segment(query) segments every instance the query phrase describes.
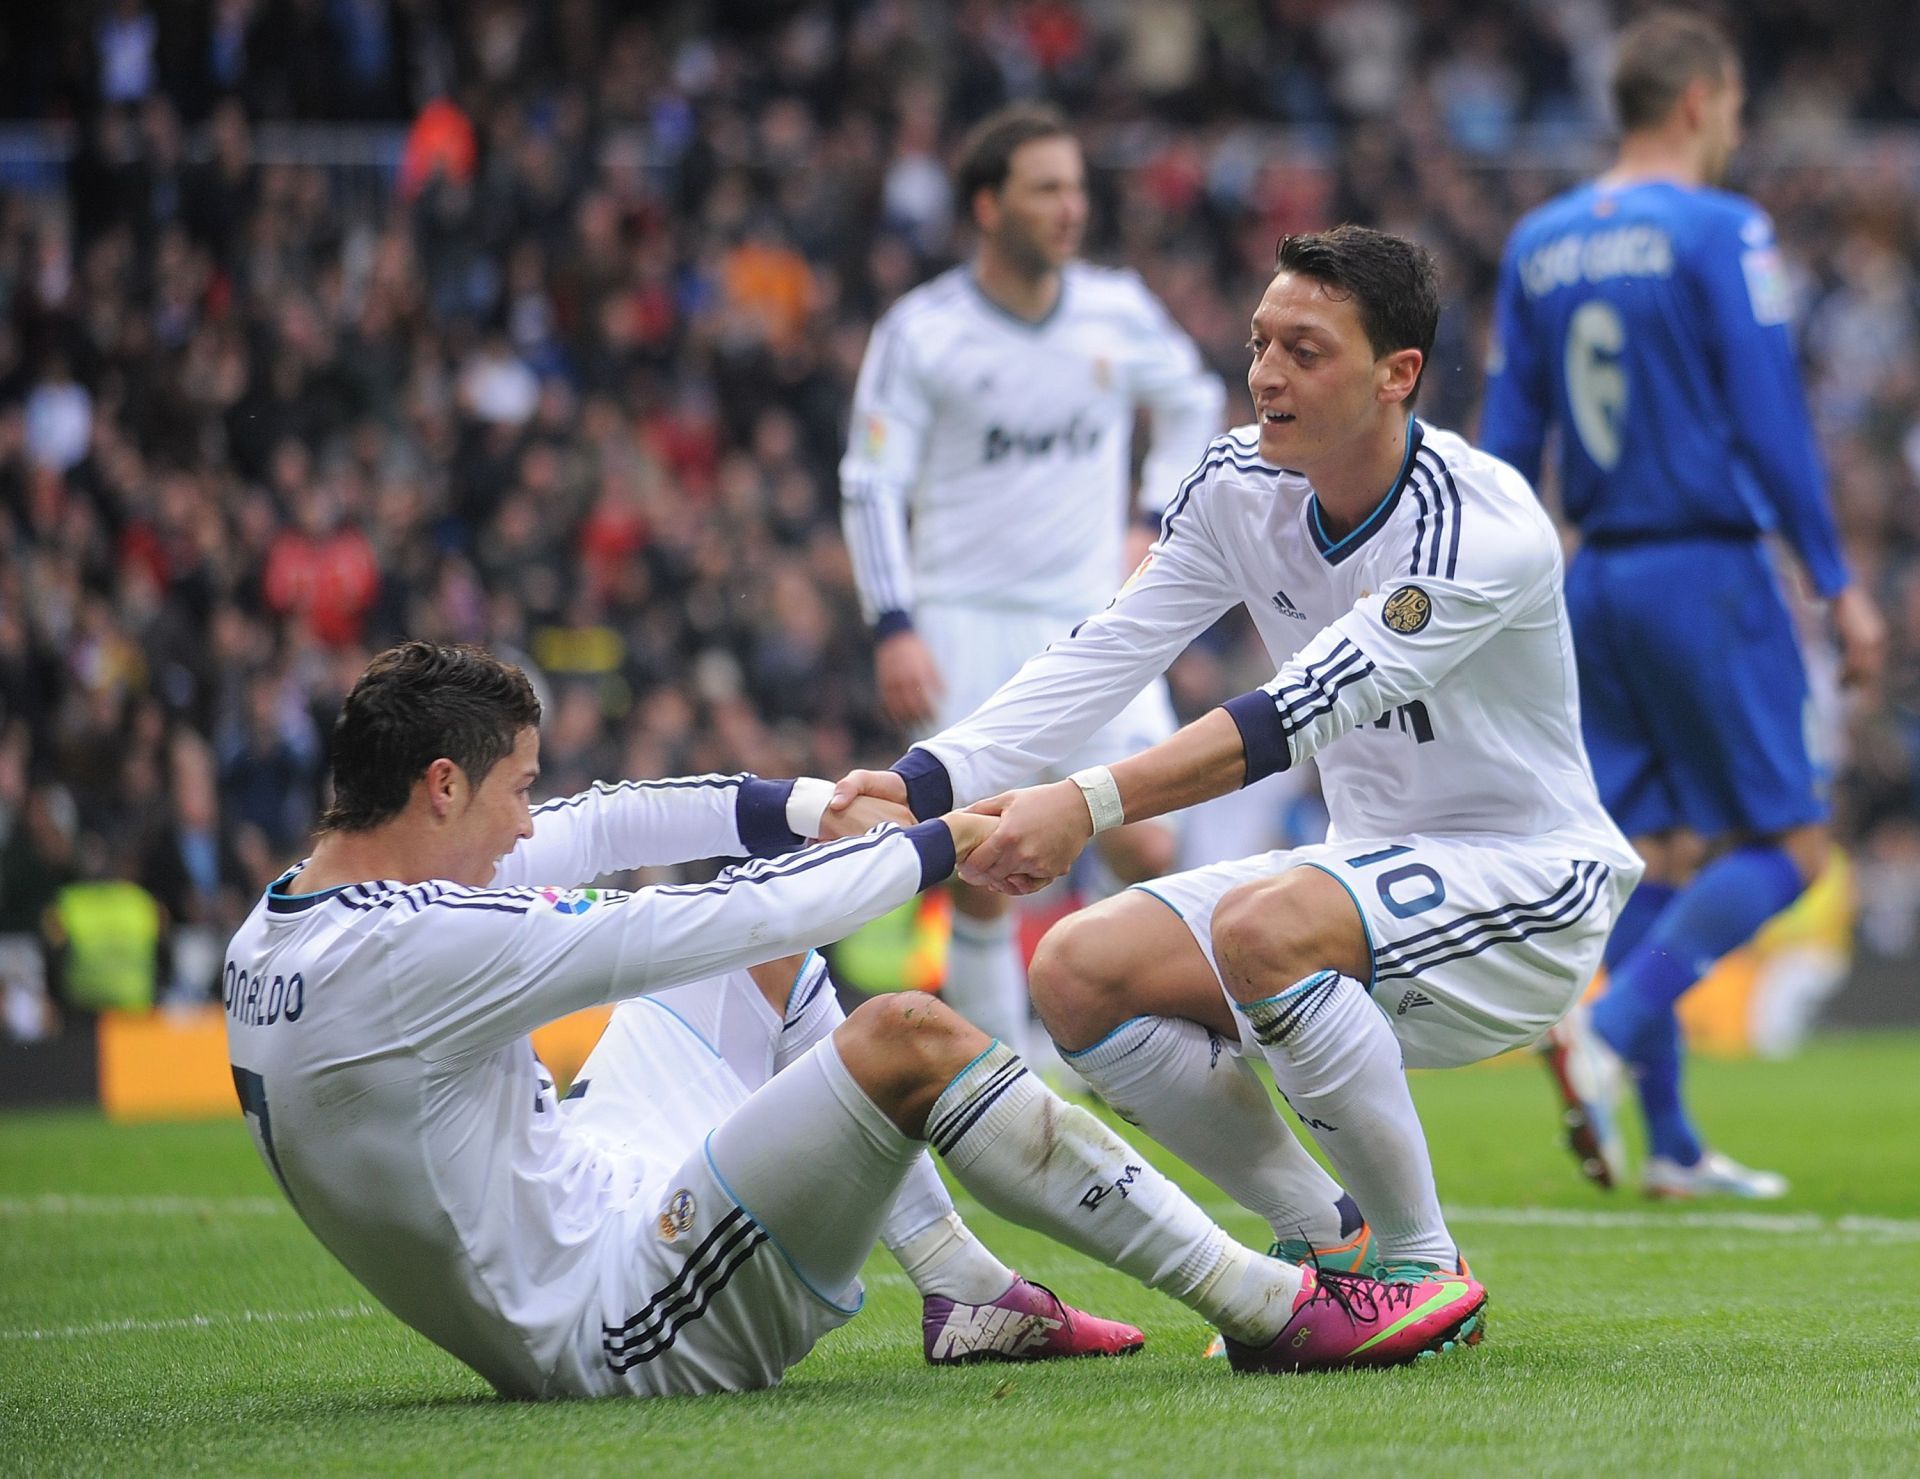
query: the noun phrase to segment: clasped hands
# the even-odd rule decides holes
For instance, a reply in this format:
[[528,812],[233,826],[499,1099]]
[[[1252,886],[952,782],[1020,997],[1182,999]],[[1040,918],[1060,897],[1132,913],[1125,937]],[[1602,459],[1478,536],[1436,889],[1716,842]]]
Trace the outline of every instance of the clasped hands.
[[[1094,833],[1086,798],[1074,784],[1066,781],[1006,792],[944,817],[953,835],[961,880],[1006,895],[1028,895],[1066,872]],[[838,782],[821,824],[821,841],[859,834],[883,821],[912,826],[915,819],[907,807],[906,781],[892,771],[855,770]]]

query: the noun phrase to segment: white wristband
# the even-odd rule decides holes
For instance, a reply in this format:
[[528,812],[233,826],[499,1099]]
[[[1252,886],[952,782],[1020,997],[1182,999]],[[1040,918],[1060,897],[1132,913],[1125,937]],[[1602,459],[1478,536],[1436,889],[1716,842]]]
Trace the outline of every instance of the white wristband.
[[789,829],[800,837],[811,840],[819,836],[825,813],[834,791],[834,783],[816,777],[801,777],[796,779],[786,804],[785,814]]
[[1121,826],[1125,820],[1124,807],[1114,778],[1108,766],[1096,766],[1072,774],[1069,778],[1081,791],[1087,803],[1095,834]]

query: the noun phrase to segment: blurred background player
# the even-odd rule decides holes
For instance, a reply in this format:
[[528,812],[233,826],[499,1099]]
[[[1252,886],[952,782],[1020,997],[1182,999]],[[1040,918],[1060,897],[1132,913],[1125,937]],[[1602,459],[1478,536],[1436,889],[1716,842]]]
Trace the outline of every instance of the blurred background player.
[[1651,1196],[1782,1196],[1785,1180],[1705,1149],[1683,1105],[1676,1001],[1718,960],[1801,894],[1829,859],[1828,811],[1804,737],[1807,675],[1764,539],[1775,530],[1791,544],[1829,610],[1846,680],[1870,679],[1882,663],[1883,623],[1844,561],[1796,368],[1789,287],[1769,217],[1751,201],[1717,188],[1739,139],[1744,87],[1738,53],[1713,22],[1681,12],[1655,12],[1622,35],[1611,83],[1623,137],[1612,169],[1528,215],[1514,230],[1502,262],[1480,444],[1535,478],[1549,426],[1557,426],[1561,502],[1583,541],[1566,581],[1581,682],[1584,735],[1606,806],[1646,860],[1647,873],[1610,937],[1606,994],[1563,1024],[1548,1055],[1569,1110],[1570,1139],[1587,1175],[1607,1187],[1621,1176],[1619,1131],[1611,1105],[1625,1060],[1636,1080],[1650,1144],[1642,1185]]
[[[1135,409],[1150,412],[1151,438],[1140,481],[1142,511],[1151,520],[1222,425],[1224,388],[1136,274],[1077,262],[1089,214],[1082,147],[1053,109],[1019,105],[983,119],[961,146],[955,190],[979,234],[972,258],[904,296],[876,325],[856,385],[849,446],[841,468],[843,525],[865,614],[873,627],[877,679],[884,711],[914,738],[967,714],[1031,657],[1107,602],[1128,565],[1126,509]],[[945,998],[969,1020],[1020,1048],[1031,1018],[1013,918],[1005,898],[957,883]],[[1065,762],[1064,772],[1126,755],[1171,733],[1174,721],[1164,684],[1157,682]],[[1102,860],[1125,882],[1157,876],[1175,860],[1171,830],[1153,823],[1103,837]]]

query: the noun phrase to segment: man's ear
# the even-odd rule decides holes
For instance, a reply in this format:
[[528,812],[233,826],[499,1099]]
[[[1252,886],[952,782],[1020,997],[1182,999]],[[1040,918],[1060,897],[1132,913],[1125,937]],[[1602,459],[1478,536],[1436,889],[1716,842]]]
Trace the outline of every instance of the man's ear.
[[1413,392],[1418,383],[1424,363],[1424,352],[1413,348],[1404,348],[1383,356],[1379,362],[1378,398],[1385,403],[1391,404],[1405,401]]
[[997,190],[985,185],[976,190],[968,204],[971,221],[976,230],[983,235],[990,235],[997,229],[1001,216],[1001,207]]
[[1691,79],[1681,92],[1675,105],[1681,119],[1690,131],[1699,129],[1706,119],[1716,85],[1712,79],[1703,74]]
[[457,811],[466,789],[466,779],[459,766],[444,756],[431,761],[420,783],[424,787],[430,814],[436,819],[445,820]]

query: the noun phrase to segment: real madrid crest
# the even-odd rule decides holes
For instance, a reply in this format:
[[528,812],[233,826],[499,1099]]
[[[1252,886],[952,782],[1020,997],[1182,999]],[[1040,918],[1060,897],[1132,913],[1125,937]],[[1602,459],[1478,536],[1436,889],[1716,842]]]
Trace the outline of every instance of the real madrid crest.
[[1382,620],[1390,630],[1405,635],[1416,634],[1428,625],[1432,611],[1431,598],[1425,590],[1415,585],[1407,585],[1400,588],[1387,598],[1382,609]]
[[696,1215],[696,1202],[690,1190],[682,1187],[671,1194],[659,1215],[657,1224],[659,1236],[663,1241],[671,1243],[692,1226]]

